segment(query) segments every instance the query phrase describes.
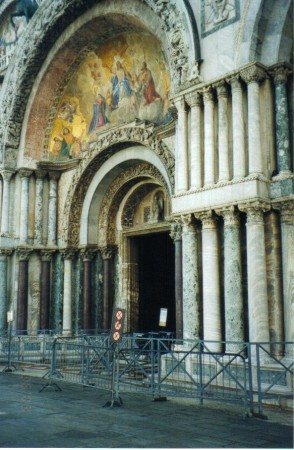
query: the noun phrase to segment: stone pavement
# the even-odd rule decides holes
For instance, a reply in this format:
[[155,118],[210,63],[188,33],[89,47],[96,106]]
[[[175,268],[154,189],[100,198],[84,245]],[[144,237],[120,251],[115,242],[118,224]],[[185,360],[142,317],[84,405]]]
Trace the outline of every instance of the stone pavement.
[[51,387],[39,391],[47,383],[44,379],[19,371],[11,373],[0,372],[0,448],[7,448],[140,448],[293,448],[293,418],[291,413],[283,410],[267,410],[269,419],[265,420],[254,417],[243,419],[241,406],[235,405],[221,405],[210,402],[200,406],[198,401],[191,399],[169,399],[165,402],[153,402],[149,395],[122,394],[123,407],[103,408],[104,404],[110,399],[110,394],[99,389],[58,382],[63,391],[57,392]]

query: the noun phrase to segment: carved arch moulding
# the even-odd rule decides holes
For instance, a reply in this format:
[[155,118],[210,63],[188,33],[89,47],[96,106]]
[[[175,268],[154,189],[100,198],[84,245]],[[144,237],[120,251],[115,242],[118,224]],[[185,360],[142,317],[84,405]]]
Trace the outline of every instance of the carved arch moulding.
[[[16,48],[14,56],[5,76],[0,101],[0,140],[1,144],[0,155],[0,164],[8,168],[15,168],[17,163],[17,155],[26,107],[35,80],[49,52],[60,36],[60,30],[68,29],[75,21],[92,8],[97,9],[97,19],[100,11],[102,17],[110,2],[93,0],[44,0],[24,31],[20,45]],[[163,47],[167,54],[173,83],[173,90],[180,90],[184,83],[195,81],[191,75],[195,73],[195,65],[200,59],[200,50],[197,27],[188,2],[179,2],[175,0],[126,0],[123,4],[123,11],[129,11],[140,20],[145,27],[150,26],[150,15],[154,15],[161,24],[161,28],[164,32],[166,42]],[[142,14],[142,8],[144,9],[146,18],[145,23]]]
[[120,150],[120,145],[125,145],[125,149],[132,144],[139,144],[144,148],[149,148],[156,154],[163,164],[168,175],[170,185],[172,190],[174,189],[174,156],[163,141],[160,140],[152,134],[152,129],[140,126],[129,126],[117,129],[103,135],[98,135],[97,140],[89,143],[83,152],[83,156],[73,178],[67,197],[63,214],[62,239],[64,243],[71,242],[77,242],[78,238],[77,230],[79,229],[80,220],[83,203],[86,193],[95,174],[110,157]]

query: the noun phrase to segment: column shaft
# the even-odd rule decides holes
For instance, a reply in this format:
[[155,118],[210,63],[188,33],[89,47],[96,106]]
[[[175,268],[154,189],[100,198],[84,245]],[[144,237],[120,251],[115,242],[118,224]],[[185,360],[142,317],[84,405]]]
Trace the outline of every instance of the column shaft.
[[83,278],[83,326],[84,330],[89,330],[92,328],[91,323],[91,264],[92,264],[90,260],[84,260],[83,265],[84,265]]
[[245,139],[245,133],[243,105],[243,95],[241,83],[239,80],[239,77],[235,77],[228,80],[231,84],[232,96],[232,120],[233,142],[233,178],[242,178],[246,176],[246,162]]
[[28,260],[20,260],[19,263],[18,286],[17,305],[17,315],[16,328],[19,334],[26,334],[27,332],[28,305]]
[[49,172],[50,179],[49,184],[49,203],[48,226],[48,245],[56,245],[57,228],[57,181],[59,174]]
[[51,271],[51,262],[46,260],[42,260],[41,265],[41,282],[40,297],[41,295],[40,302],[40,330],[48,330],[49,328],[50,303],[51,289],[50,275]]
[[63,302],[63,335],[70,335],[72,331],[72,294],[71,296],[72,290],[72,259],[66,259],[65,255],[64,264],[64,279]]
[[201,97],[198,91],[190,94],[185,97],[191,109],[190,126],[190,189],[196,189],[202,187],[202,124],[201,101]]
[[7,294],[7,256],[4,252],[4,255],[0,250],[0,332],[6,330],[7,328],[7,307],[8,303]]
[[230,178],[229,150],[228,122],[228,95],[226,86],[223,81],[217,84],[218,108],[218,144],[219,166],[219,175],[218,177],[219,181],[228,181]]
[[2,206],[1,227],[1,233],[7,234],[9,231],[9,215],[10,193],[10,181],[12,174],[13,173],[8,171],[4,171],[2,172],[3,182],[3,191]]
[[183,339],[183,298],[182,291],[183,287],[182,276],[182,240],[175,240],[174,244],[175,246],[175,292],[176,314],[176,339]]
[[40,171],[36,173],[36,182],[35,205],[35,221],[34,240],[35,244],[37,244],[41,245],[42,243],[43,217],[43,195],[44,183],[43,179],[45,175],[46,174]]
[[214,125],[214,103],[212,90],[210,88],[204,92],[204,185],[209,185],[215,183],[215,158]]
[[176,153],[177,157],[176,173],[175,175],[177,184],[176,187],[176,192],[187,191],[189,183],[188,176],[188,119],[186,105],[184,98],[174,101],[178,111],[177,143],[177,149]]
[[111,324],[112,302],[111,278],[112,268],[112,262],[110,258],[104,258],[103,261],[103,328],[105,331],[110,329]]
[[20,224],[20,233],[19,231],[20,244],[26,244],[28,237],[28,229],[29,207],[29,178],[32,172],[27,170],[20,170],[21,184],[21,201]]

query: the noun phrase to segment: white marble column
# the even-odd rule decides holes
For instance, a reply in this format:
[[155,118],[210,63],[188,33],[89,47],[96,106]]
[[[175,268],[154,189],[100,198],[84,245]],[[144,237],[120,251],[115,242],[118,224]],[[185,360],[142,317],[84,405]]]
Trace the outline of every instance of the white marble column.
[[48,245],[56,245],[57,239],[57,195],[58,181],[60,174],[56,172],[49,172],[49,203],[48,226]]
[[217,341],[215,342],[206,344],[212,352],[218,352],[222,350],[222,345],[220,342],[222,338],[221,300],[220,293],[219,243],[217,223],[212,211],[207,211],[194,215],[202,221],[202,260],[203,282],[203,335],[205,341]]
[[35,173],[36,178],[35,197],[35,222],[34,239],[34,243],[38,245],[42,244],[43,217],[43,197],[44,179],[46,175],[46,172],[38,169]]
[[[3,181],[1,173],[0,174],[0,228],[1,228],[1,224],[2,210],[3,194]],[[1,232],[1,229],[0,230]]]
[[211,86],[203,91],[204,107],[204,185],[214,185],[216,177],[215,146],[214,118],[214,100],[213,91]]
[[72,335],[72,261],[75,255],[75,251],[67,249],[62,252],[62,254],[64,261],[64,274],[63,297],[63,322],[62,331],[63,335]]
[[181,217],[183,226],[182,233],[182,268],[183,290],[183,335],[184,339],[200,339],[200,329],[201,325],[200,318],[200,298],[199,279],[198,256],[198,239],[196,227],[191,214]]
[[[294,202],[289,200],[280,204],[281,223],[282,245],[282,258],[283,280],[284,317],[285,337],[286,342],[294,342],[294,265]],[[291,357],[291,348],[286,346],[286,354]]]
[[202,103],[202,97],[199,92],[193,92],[186,95],[185,98],[191,110],[190,123],[190,189],[194,189],[201,188],[203,184],[202,179],[202,113],[201,109]]
[[175,177],[176,183],[175,189],[176,193],[187,191],[189,183],[188,176],[188,121],[187,106],[184,98],[180,98],[173,101],[177,109],[178,113],[177,140],[177,144],[176,156],[177,160]]
[[247,173],[246,164],[245,134],[245,126],[243,104],[243,94],[242,85],[238,75],[232,77],[227,80],[231,85],[232,101],[232,122],[233,144],[233,178],[237,179],[245,177]]
[[241,71],[241,76],[247,84],[248,96],[248,142],[249,164],[249,174],[265,174],[265,159],[262,153],[261,136],[261,125],[260,102],[260,89],[259,84],[266,76],[265,72],[261,68],[256,65],[253,65]]
[[229,140],[228,117],[228,93],[226,83],[223,81],[221,81],[213,86],[217,89],[218,107],[218,154],[219,168],[218,181],[226,181],[230,180],[230,172],[229,149]]
[[10,181],[13,174],[13,172],[4,170],[6,171],[1,172],[3,179],[3,191],[2,206],[1,227],[1,234],[7,234],[9,231],[9,215],[10,193]]
[[248,306],[249,328],[249,340],[252,342],[269,342],[270,338],[269,331],[269,316],[268,305],[267,284],[266,261],[265,239],[264,226],[264,220],[263,216],[265,211],[269,209],[267,204],[259,202],[253,202],[251,203],[239,205],[239,209],[247,213],[246,236],[247,234],[247,266],[248,288]]
[[21,180],[21,202],[20,221],[20,225],[19,238],[20,244],[26,244],[28,237],[28,230],[29,208],[29,179],[32,173],[32,170],[26,169],[20,169],[19,173]]
[[8,305],[7,286],[7,282],[8,260],[8,256],[12,255],[12,250],[8,249],[0,249],[0,333],[5,331],[7,328],[7,317]]
[[220,210],[216,212],[224,217],[224,285],[225,307],[225,340],[233,342],[235,344],[226,344],[226,353],[235,353],[241,351],[242,345],[237,342],[244,342],[244,308],[243,299],[242,276],[241,251],[239,213],[235,210],[234,205]]

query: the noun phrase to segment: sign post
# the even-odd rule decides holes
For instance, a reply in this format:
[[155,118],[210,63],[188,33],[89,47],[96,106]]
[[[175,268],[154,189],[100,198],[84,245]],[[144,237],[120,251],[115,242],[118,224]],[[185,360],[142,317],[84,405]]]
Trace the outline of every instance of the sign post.
[[13,365],[11,365],[11,350],[12,332],[13,313],[13,311],[8,311],[7,314],[8,332],[8,363],[7,367],[3,369],[3,372],[12,372],[12,367],[16,370],[17,370],[15,366]]

